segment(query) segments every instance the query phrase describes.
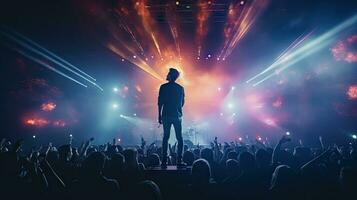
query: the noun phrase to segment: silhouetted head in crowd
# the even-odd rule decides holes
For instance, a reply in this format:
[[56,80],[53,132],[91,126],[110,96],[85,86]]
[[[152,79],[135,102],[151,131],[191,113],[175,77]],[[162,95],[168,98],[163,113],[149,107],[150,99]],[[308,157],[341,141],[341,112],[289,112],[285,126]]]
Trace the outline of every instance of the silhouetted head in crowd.
[[278,151],[279,156],[278,159],[279,157],[278,161],[279,163],[288,165],[291,164],[291,159],[292,161],[293,157],[292,153],[288,152],[290,151],[285,150],[282,150]]
[[148,167],[155,167],[160,166],[160,158],[158,154],[154,153],[152,154],[150,154],[148,158]]
[[211,173],[211,171],[209,163],[204,159],[198,159],[193,163],[191,172],[192,178],[192,184],[197,185],[210,183]]
[[195,160],[194,155],[191,151],[185,151],[183,155],[183,162],[187,164],[188,166],[192,166],[192,165],[194,161]]
[[354,191],[357,184],[357,170],[353,168],[349,167],[343,167],[340,171],[339,179],[340,183],[340,184],[342,188],[345,192],[350,192]]
[[285,165],[279,165],[275,170],[272,176],[270,189],[273,190],[277,190],[283,192],[288,192],[284,190],[286,190],[290,188],[293,188],[297,181],[295,172],[289,166]]
[[58,148],[59,156],[60,161],[66,161],[66,162],[71,160],[73,154],[71,145],[63,145]]
[[227,156],[227,159],[238,159],[238,153],[235,151],[230,151]]
[[58,151],[50,150],[48,153],[46,158],[48,162],[52,165],[56,164],[57,163],[59,159],[59,155]]
[[240,170],[239,169],[239,164],[237,160],[233,159],[228,159],[225,164],[226,164],[226,172],[228,176],[234,176],[238,175]]
[[93,152],[84,160],[83,164],[83,168],[86,173],[86,176],[91,175],[95,176],[100,175],[102,174],[103,166],[104,168],[105,159],[105,155],[101,152]]
[[114,154],[113,154],[110,161],[110,165],[115,169],[119,169],[119,170],[123,168],[124,162],[124,156],[122,154],[118,153]]
[[127,166],[131,166],[135,167],[138,166],[137,153],[138,152],[134,149],[127,149],[123,151],[123,154],[125,158],[125,165]]
[[135,195],[135,200],[143,200],[141,199],[150,200],[161,200],[162,198],[161,192],[160,189],[157,184],[156,184],[152,181],[146,180],[146,181],[139,182],[135,190],[136,191],[134,195]]
[[239,164],[243,172],[245,172],[250,171],[255,169],[255,159],[253,155],[251,153],[247,152],[242,152],[239,156]]
[[167,81],[171,82],[175,82],[179,76],[180,75],[179,71],[173,68],[170,68],[166,78]]
[[255,157],[257,165],[257,167],[262,168],[264,168],[270,165],[271,160],[271,156],[270,155],[267,151],[263,149],[260,149],[256,152]]
[[296,159],[301,163],[305,163],[310,160],[311,160],[312,156],[312,153],[310,148],[302,147],[297,147],[293,149],[295,150],[294,151],[293,154],[295,158]]
[[213,150],[209,148],[205,148],[203,149],[202,149],[200,153],[200,157],[208,161],[209,162],[213,162],[214,159],[213,154]]
[[195,159],[201,158],[200,157],[200,153],[202,151],[198,148],[197,148],[193,150],[193,155],[194,153]]

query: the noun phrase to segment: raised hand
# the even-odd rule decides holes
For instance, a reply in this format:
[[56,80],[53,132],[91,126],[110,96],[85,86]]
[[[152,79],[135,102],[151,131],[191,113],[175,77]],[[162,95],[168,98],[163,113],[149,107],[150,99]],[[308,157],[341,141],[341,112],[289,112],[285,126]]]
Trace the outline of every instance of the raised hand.
[[13,152],[18,152],[22,145],[23,145],[24,141],[23,139],[20,139],[16,141],[13,147]]

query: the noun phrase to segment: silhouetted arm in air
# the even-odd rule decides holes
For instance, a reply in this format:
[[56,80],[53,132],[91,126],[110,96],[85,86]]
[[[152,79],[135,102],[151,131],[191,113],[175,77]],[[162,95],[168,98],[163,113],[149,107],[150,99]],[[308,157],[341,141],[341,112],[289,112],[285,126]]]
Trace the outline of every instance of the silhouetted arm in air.
[[279,141],[275,147],[273,151],[272,159],[272,163],[273,165],[278,163],[279,161],[279,157],[281,149],[282,144],[286,143],[287,142],[291,141],[290,137],[289,139],[285,134]]

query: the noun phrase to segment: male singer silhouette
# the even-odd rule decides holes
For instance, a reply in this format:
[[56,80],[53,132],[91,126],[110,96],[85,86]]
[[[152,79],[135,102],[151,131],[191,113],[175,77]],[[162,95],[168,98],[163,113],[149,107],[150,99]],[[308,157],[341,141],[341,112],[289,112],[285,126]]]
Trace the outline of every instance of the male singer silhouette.
[[170,135],[171,125],[173,125],[175,130],[176,137],[178,145],[177,146],[177,167],[184,166],[184,164],[182,161],[183,142],[182,133],[182,115],[183,117],[182,109],[184,102],[185,95],[183,87],[175,82],[180,75],[179,71],[173,68],[170,68],[166,78],[168,82],[160,86],[159,94],[158,99],[158,123],[163,124],[163,128],[164,134],[163,133],[162,152],[162,162],[161,166],[166,169],[167,165],[167,158],[168,142]]

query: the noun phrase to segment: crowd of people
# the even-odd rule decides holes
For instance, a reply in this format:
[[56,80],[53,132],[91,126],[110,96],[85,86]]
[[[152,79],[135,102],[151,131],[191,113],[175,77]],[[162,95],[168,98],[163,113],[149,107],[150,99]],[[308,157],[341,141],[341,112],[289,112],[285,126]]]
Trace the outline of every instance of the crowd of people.
[[[274,147],[265,144],[257,140],[249,144],[241,142],[220,143],[216,137],[209,146],[184,146],[183,161],[188,167],[176,169],[172,175],[170,169],[160,169],[162,149],[154,143],[147,145],[145,140],[141,139],[141,144],[135,147],[124,147],[114,142],[96,146],[92,138],[77,147],[69,143],[55,148],[51,143],[45,146],[27,153],[23,151],[24,147],[23,140],[12,142],[6,139],[1,140],[0,153],[0,194],[3,199],[22,199],[26,198],[35,199],[129,199],[157,200],[166,199],[215,199],[219,198],[228,199],[356,199],[354,190],[357,185],[357,146],[355,142],[344,145],[324,145],[321,138],[319,148],[311,148],[300,145],[293,148],[287,148],[285,144],[290,142],[290,138],[284,134]],[[168,165],[176,165],[176,145],[169,146]],[[148,172],[155,170],[159,173],[154,176]]]

